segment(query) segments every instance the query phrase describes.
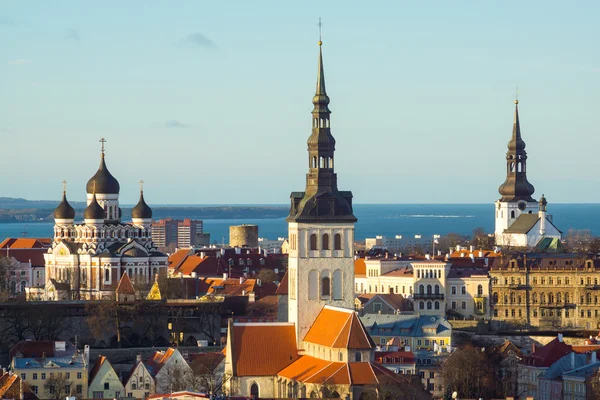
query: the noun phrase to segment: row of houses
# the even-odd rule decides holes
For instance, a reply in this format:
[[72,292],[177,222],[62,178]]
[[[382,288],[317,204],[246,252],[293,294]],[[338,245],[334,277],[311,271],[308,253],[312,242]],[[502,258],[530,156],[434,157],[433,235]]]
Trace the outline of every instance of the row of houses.
[[70,397],[102,399],[111,398],[125,398],[146,399],[154,395],[184,391],[196,393],[202,390],[207,393],[215,390],[220,383],[219,367],[224,357],[221,353],[182,354],[177,348],[170,348],[154,351],[145,361],[140,354],[132,364],[112,364],[106,355],[98,355],[94,362],[90,363],[89,346],[80,352],[72,344],[65,342],[39,341],[24,341],[18,343],[10,352],[12,357],[10,367],[11,374],[20,379],[34,396],[40,399],[49,399]]

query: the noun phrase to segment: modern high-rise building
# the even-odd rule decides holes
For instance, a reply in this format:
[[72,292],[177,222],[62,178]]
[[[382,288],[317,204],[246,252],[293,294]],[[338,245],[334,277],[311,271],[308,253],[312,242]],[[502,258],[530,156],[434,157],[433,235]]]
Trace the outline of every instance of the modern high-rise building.
[[178,221],[171,218],[167,218],[152,222],[152,238],[155,244],[160,248],[166,248],[170,244],[174,243],[175,244],[177,243],[178,235]]
[[170,247],[187,248],[197,246],[208,245],[210,240],[210,236],[203,233],[203,220],[194,220],[187,218],[183,220],[178,220],[170,218],[153,221],[152,225],[153,229],[153,240],[156,245],[162,249],[166,249]]
[[178,227],[177,246],[180,248],[192,247],[198,244],[197,239],[198,235],[203,233],[203,220],[194,220],[187,218],[182,221],[178,221]]

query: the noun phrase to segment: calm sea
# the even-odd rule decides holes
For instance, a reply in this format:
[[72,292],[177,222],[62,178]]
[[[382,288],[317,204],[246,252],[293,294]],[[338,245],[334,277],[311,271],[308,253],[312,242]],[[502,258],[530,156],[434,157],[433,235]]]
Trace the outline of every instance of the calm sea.
[[[356,239],[362,239],[379,235],[389,236],[399,235],[408,236],[418,234],[424,235],[445,234],[452,232],[469,235],[475,227],[482,227],[488,233],[494,232],[494,206],[489,204],[396,204],[394,205],[355,205],[355,214],[359,220],[356,226]],[[590,229],[594,235],[600,236],[600,204],[550,204],[548,212],[553,215],[555,225],[565,233],[570,229]],[[204,219],[204,231],[211,234],[211,241],[228,243],[228,226],[246,223],[259,225],[259,236],[271,239],[287,235],[287,225],[284,218],[271,219]],[[51,237],[53,223],[0,223],[0,239],[7,237]]]

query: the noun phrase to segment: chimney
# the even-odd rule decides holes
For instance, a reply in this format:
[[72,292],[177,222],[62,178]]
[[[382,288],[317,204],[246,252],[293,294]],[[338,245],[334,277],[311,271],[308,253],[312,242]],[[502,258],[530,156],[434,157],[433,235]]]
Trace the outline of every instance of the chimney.
[[239,282],[240,285],[244,283],[244,279],[242,275],[241,277],[240,275]]
[[483,258],[484,257],[484,253],[481,249],[479,252],[479,258]]
[[472,245],[470,245],[469,248],[470,253],[473,253],[474,249],[474,246]]
[[431,257],[429,253],[427,253],[426,252],[425,257],[428,261],[429,259],[430,261]]
[[227,278],[227,273],[223,273],[223,280],[226,280]]
[[197,277],[197,273],[195,272],[191,272],[191,276],[192,278],[196,278]]
[[570,355],[571,369],[575,369],[575,352],[571,352]]
[[474,253],[470,253],[470,256],[472,263],[475,263],[475,257]]
[[559,342],[563,342],[563,335],[562,333],[558,333],[558,340]]

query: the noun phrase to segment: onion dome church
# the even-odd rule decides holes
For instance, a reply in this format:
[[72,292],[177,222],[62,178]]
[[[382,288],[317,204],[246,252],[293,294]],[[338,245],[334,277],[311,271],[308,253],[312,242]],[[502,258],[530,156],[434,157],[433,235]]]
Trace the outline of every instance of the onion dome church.
[[381,385],[401,383],[400,378],[389,370],[374,362],[375,345],[354,310],[354,225],[357,220],[353,213],[351,192],[338,190],[334,162],[335,140],[331,134],[329,102],[325,87],[321,42],[319,52],[317,87],[313,100],[312,133],[308,140],[308,169],[305,192],[292,192],[290,211],[288,218],[289,259],[288,264],[288,321],[273,323],[237,323],[229,319],[225,365],[225,373],[232,377],[225,383],[228,395],[258,398],[334,398],[358,399],[364,393]]
[[75,222],[75,209],[68,203],[65,185],[62,200],[54,212],[54,239],[51,247],[44,256],[46,283],[43,297],[47,300],[77,300],[108,299],[112,298],[122,276],[126,273],[133,283],[151,285],[156,274],[167,274],[167,255],[158,251],[152,240],[152,211],[145,201],[142,187],[138,203],[132,210],[132,222],[121,222],[122,213],[119,204],[120,184],[109,171],[106,164],[104,146],[106,140],[102,139],[100,166],[95,174],[86,184],[87,206],[83,212],[83,222]]
[[499,187],[500,199],[495,202],[495,240],[497,245],[515,247],[536,247],[544,238],[548,238],[560,240],[562,232],[552,223],[552,216],[546,213],[547,201],[543,195],[539,202],[532,197],[535,191],[534,186],[527,180],[527,154],[525,150],[525,143],[522,138],[519,119],[518,100],[515,100],[515,110],[512,136],[508,144],[506,159],[507,166],[505,182]]

